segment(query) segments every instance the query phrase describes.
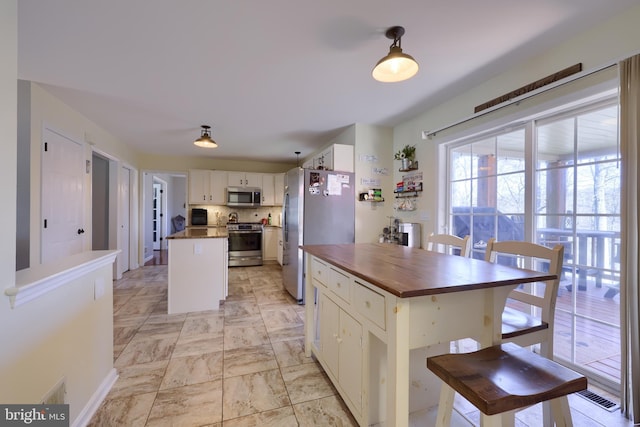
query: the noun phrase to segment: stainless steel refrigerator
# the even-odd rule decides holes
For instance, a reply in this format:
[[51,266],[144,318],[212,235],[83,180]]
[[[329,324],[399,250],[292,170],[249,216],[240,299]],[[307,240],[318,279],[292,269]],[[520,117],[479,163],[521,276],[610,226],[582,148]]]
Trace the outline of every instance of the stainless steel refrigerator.
[[283,280],[285,288],[300,304],[304,304],[304,271],[303,252],[299,249],[299,245],[316,244],[334,244],[353,243],[355,236],[355,180],[354,173],[296,168],[289,171],[286,176],[283,209]]

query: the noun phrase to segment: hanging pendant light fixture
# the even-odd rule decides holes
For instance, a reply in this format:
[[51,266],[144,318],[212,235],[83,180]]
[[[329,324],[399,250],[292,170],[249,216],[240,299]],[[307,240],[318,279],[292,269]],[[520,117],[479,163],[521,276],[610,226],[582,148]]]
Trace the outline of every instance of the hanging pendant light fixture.
[[401,38],[405,32],[404,28],[400,26],[395,26],[388,29],[385,33],[386,37],[394,41],[391,45],[389,54],[381,59],[376,65],[372,72],[373,79],[383,82],[397,82],[406,80],[412,77],[418,72],[419,66],[413,57],[402,52],[401,45]]
[[194,141],[194,145],[205,148],[215,148],[219,146],[211,137],[210,126],[206,125],[202,125],[201,128],[202,128],[201,133],[201,137]]

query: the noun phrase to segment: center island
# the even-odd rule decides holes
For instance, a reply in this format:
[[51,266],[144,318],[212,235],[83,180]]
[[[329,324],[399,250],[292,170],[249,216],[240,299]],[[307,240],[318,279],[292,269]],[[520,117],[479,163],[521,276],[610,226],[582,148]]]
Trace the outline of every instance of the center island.
[[225,300],[228,292],[228,236],[226,227],[190,227],[167,237],[168,243],[168,314],[184,313],[197,311],[218,310],[221,301]]
[[340,394],[360,426],[382,423],[386,426],[405,427],[409,426],[409,414],[429,410],[437,405],[441,382],[426,369],[426,356],[449,352],[450,341],[472,337],[484,347],[499,343],[501,339],[501,316],[509,292],[520,284],[553,279],[554,275],[510,267],[474,259],[437,253],[398,245],[373,243],[334,245],[304,245],[300,247],[305,253],[305,350],[308,357],[316,357]]

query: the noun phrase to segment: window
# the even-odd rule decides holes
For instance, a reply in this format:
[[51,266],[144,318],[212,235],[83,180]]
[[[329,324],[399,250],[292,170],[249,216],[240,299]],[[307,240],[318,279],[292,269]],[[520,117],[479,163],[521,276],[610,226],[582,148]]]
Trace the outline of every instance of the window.
[[[529,240],[548,246],[562,244],[565,248],[564,265],[557,302],[554,337],[554,357],[587,374],[593,380],[617,392],[620,379],[620,303],[619,299],[620,195],[620,160],[618,146],[618,108],[615,98],[525,123],[519,127],[469,138],[446,146],[449,170],[447,184],[449,229],[458,236],[471,235],[473,257],[483,258],[486,241],[492,237],[502,240]],[[503,262],[516,262],[506,258]]]

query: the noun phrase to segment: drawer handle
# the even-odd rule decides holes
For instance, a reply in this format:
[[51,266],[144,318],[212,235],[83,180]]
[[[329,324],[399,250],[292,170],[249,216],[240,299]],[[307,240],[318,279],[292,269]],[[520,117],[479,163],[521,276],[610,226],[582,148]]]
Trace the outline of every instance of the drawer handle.
[[365,304],[366,308],[370,308],[371,307],[371,303],[369,301],[365,301]]
[[339,282],[337,282],[337,287],[340,288],[341,287],[341,283]]

